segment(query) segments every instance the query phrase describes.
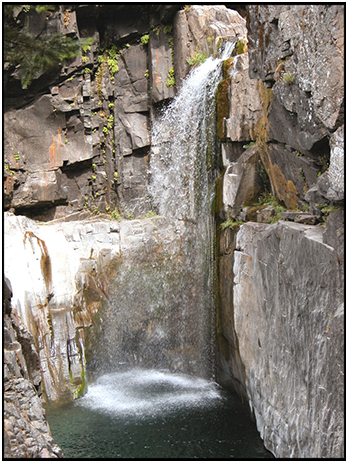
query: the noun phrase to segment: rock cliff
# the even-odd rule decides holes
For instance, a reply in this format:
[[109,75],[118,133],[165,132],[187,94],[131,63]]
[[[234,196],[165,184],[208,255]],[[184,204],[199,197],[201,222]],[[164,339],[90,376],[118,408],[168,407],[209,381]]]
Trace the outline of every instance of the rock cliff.
[[[7,66],[4,129],[5,276],[9,279],[13,291],[11,318],[5,317],[6,451],[14,456],[62,456],[49,436],[36,392],[51,401],[69,401],[87,391],[86,368],[97,373],[126,361],[184,370],[203,375],[199,352],[211,360],[210,326],[198,326],[196,315],[204,305],[203,294],[215,276],[216,328],[216,377],[220,383],[237,391],[249,404],[266,447],[277,457],[335,458],[343,456],[343,405],[344,133],[344,9],[342,5],[249,5],[243,17],[223,5],[83,5],[58,5],[50,14],[15,9],[15,20],[34,36],[59,32],[73,38],[93,37],[94,44],[84,48],[79,56],[54,71],[38,76],[27,89],[21,88],[17,70]],[[217,134],[205,155],[211,170],[204,183],[216,181],[214,210],[217,230],[210,219],[209,238],[216,232],[216,262],[206,262],[210,245],[198,246],[197,206],[191,219],[157,216],[151,185],[151,161],[165,152],[152,145],[151,128],[183,84],[184,77],[228,40],[236,42],[232,56],[225,60],[216,96]],[[35,411],[33,437],[26,423],[13,427],[22,406],[26,409],[33,403]],[[180,179],[200,191],[211,190],[181,169]],[[210,159],[216,146],[222,159]],[[178,307],[185,307],[182,320],[178,314]]]
[[45,417],[45,411],[39,396],[42,392],[39,359],[34,343],[33,337],[24,325],[12,310],[11,301],[12,293],[9,281],[4,280],[4,329],[3,333],[4,345],[4,442],[3,457],[20,459],[27,458],[63,458],[63,452],[55,443],[50,433],[49,427]]
[[248,400],[267,448],[280,458],[335,458],[344,456],[343,384],[344,276],[343,238],[344,234],[344,200],[343,49],[343,10],[341,5],[255,5],[247,7],[248,56],[243,54],[226,63],[227,74],[219,89],[218,100],[230,100],[229,106],[218,114],[223,161],[226,168],[222,185],[223,208],[230,221],[222,223],[219,252],[220,301],[218,315],[218,375],[220,382],[234,388]]

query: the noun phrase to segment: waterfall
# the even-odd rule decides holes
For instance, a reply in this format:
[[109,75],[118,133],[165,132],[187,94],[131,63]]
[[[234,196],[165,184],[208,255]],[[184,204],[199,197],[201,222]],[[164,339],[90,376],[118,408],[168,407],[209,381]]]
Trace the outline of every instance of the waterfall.
[[151,181],[149,190],[155,207],[161,215],[174,217],[178,219],[196,221],[198,216],[206,214],[210,200],[208,174],[217,156],[216,135],[216,113],[215,96],[218,84],[222,77],[221,63],[231,55],[235,42],[228,42],[219,58],[210,57],[201,65],[192,71],[185,81],[179,93],[162,115],[153,125],[150,170]]
[[[219,174],[219,150],[216,126],[216,108],[215,97],[218,84],[222,77],[222,62],[231,56],[236,41],[223,43],[223,49],[218,58],[211,57],[189,74],[178,94],[154,124],[152,132],[152,147],[150,157],[150,192],[153,204],[159,214],[186,223],[191,245],[186,248],[185,264],[195,276],[194,282],[197,296],[193,321],[198,338],[196,342],[201,356],[200,369],[207,376],[213,376],[212,360],[214,356],[213,332],[214,304],[213,282],[214,274],[214,226],[212,212],[212,203],[215,192],[215,182]],[[181,310],[185,313],[185,308],[181,306]],[[183,326],[180,331],[184,331]]]
[[234,43],[227,43],[220,58],[209,58],[188,76],[177,96],[153,125],[150,161],[150,191],[153,205],[158,214],[155,218],[146,220],[133,220],[122,224],[120,231],[121,255],[109,281],[109,303],[103,305],[98,323],[93,330],[94,335],[87,342],[86,358],[89,368],[96,376],[130,367],[168,369],[173,372],[188,373],[208,379],[213,376],[214,342],[213,332],[214,308],[214,228],[212,206],[215,190],[215,181],[219,173],[219,148],[216,130],[216,110],[215,95],[222,73],[221,62],[232,54]]

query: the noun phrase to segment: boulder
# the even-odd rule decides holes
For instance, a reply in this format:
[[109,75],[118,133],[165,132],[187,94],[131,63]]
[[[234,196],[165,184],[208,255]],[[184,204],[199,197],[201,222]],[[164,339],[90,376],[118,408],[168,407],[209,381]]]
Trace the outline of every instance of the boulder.
[[323,242],[328,245],[334,248],[337,253],[338,257],[339,264],[345,269],[345,255],[344,248],[345,226],[345,211],[343,208],[338,210],[331,212],[326,222],[326,226],[325,230],[323,234]]
[[27,175],[25,183],[21,184],[13,193],[13,198],[11,202],[11,206],[16,209],[25,208],[29,208],[35,206],[45,206],[50,205],[52,206],[57,203],[65,202],[67,198],[61,187],[61,171],[47,171],[45,172],[37,172]]

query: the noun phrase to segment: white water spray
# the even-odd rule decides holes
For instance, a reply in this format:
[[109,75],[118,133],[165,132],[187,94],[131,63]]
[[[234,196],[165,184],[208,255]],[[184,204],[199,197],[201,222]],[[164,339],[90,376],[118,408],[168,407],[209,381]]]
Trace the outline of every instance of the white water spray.
[[150,173],[151,177],[150,190],[154,205],[158,210],[159,214],[185,220],[195,221],[200,213],[205,213],[209,201],[208,188],[208,173],[209,165],[216,154],[216,113],[215,96],[218,84],[221,79],[221,63],[230,56],[235,46],[235,42],[228,42],[220,58],[209,58],[201,65],[192,71],[185,80],[179,93],[161,117],[154,123],[152,133],[152,146],[150,164]]

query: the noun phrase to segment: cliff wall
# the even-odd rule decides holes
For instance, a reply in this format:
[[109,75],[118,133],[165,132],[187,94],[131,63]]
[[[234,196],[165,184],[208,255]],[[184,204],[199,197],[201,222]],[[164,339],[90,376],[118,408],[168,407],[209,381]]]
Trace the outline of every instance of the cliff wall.
[[229,108],[219,113],[220,134],[225,171],[222,188],[223,208],[230,219],[222,224],[219,252],[220,300],[218,318],[218,376],[221,383],[233,387],[248,400],[267,448],[280,458],[331,458],[344,456],[343,352],[344,308],[344,193],[343,44],[343,7],[339,5],[260,5],[247,7],[248,55],[241,55],[232,63],[225,63],[230,70],[219,89],[218,100],[230,100]]
[[4,438],[3,457],[8,458],[25,459],[23,458],[63,458],[63,453],[52,438],[40,397],[42,393],[40,368],[39,359],[32,336],[25,326],[12,310],[11,303],[12,292],[9,282],[5,279],[3,296],[4,302],[4,329],[3,333],[4,345],[4,403],[3,407],[4,419]]

